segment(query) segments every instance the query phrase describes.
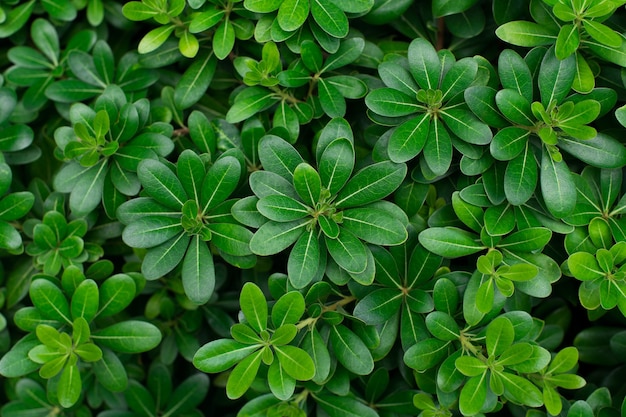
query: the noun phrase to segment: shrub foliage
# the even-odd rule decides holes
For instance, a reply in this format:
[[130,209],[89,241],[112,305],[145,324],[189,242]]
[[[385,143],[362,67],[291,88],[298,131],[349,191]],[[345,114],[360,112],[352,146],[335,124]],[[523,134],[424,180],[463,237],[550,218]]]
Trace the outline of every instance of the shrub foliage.
[[143,417],[235,416],[240,417],[440,417],[485,415],[595,417],[626,416],[626,182],[623,178],[626,165],[626,0],[67,0],[0,0],[0,351],[0,416]]

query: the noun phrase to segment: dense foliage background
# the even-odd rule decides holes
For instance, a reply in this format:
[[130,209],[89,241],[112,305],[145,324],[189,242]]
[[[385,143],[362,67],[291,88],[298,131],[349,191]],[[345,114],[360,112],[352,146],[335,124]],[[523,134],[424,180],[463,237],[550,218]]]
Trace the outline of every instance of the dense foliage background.
[[161,417],[191,416],[362,417],[482,415],[606,417],[626,415],[626,183],[623,178],[626,161],[626,0],[141,0],[0,0],[0,349],[0,416]]

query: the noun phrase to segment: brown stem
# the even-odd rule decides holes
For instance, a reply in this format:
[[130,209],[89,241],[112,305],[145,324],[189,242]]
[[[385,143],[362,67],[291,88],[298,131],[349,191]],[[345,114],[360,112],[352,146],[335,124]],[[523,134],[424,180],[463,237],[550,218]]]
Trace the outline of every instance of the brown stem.
[[441,50],[444,49],[445,45],[445,21],[443,17],[437,19],[437,27],[436,48],[437,50]]
[[181,127],[183,128],[175,129],[173,132],[173,136],[176,137],[184,136],[188,134],[189,132],[189,128],[187,127]]

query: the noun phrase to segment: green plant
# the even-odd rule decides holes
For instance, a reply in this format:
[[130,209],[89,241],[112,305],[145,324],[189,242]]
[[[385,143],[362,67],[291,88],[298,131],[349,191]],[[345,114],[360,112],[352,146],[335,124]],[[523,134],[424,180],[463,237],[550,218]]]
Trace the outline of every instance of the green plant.
[[340,0],[0,0],[0,273],[0,416],[186,417],[210,415],[241,417],[434,417],[504,415],[535,417],[611,417],[626,413],[626,181],[626,83],[625,0],[585,0]]

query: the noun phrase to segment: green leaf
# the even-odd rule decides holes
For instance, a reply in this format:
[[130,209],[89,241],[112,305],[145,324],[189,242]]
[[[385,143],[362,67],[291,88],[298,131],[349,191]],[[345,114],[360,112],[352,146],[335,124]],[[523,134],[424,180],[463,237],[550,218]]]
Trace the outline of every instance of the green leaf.
[[615,168],[623,166],[626,162],[626,148],[614,138],[604,133],[599,133],[591,139],[582,140],[569,137],[563,137],[559,139],[559,148],[576,157],[587,164],[597,167],[604,168]]
[[235,43],[235,31],[232,23],[227,16],[217,28],[213,36],[212,47],[213,45],[213,51],[215,55],[219,60],[223,60],[229,55],[233,48]]
[[410,72],[415,80],[422,89],[437,89],[439,85],[440,75],[440,61],[435,49],[431,43],[425,39],[421,38],[416,38],[410,44],[408,50],[408,59]]
[[403,293],[397,289],[387,288],[382,288],[373,291],[358,302],[355,307],[353,312],[354,316],[362,320],[369,325],[376,325],[384,323],[397,313],[401,306],[403,299]]
[[570,92],[576,73],[576,59],[573,54],[562,60],[558,59],[555,53],[554,48],[550,48],[543,58],[539,72],[538,82],[541,98],[541,102],[546,109],[552,102],[560,103]]
[[425,323],[430,333],[438,339],[440,340],[449,341],[458,340],[460,333],[460,328],[454,319],[446,313],[438,311],[430,312],[427,317],[426,315]]
[[373,409],[355,398],[348,396],[341,397],[333,394],[326,394],[323,391],[317,394],[313,394],[317,404],[331,417],[377,417],[378,413]]
[[153,280],[160,278],[169,272],[177,266],[183,258],[191,237],[184,232],[181,233],[167,241],[153,248],[149,249],[144,258],[141,271],[146,279]]
[[382,199],[390,194],[397,189],[405,178],[407,168],[405,164],[397,164],[390,161],[384,161],[367,166],[356,173],[337,195],[335,205],[339,208],[346,208],[364,205]]
[[236,399],[242,396],[249,388],[257,374],[261,361],[263,349],[257,352],[249,355],[236,365],[229,376],[226,386],[226,392],[229,399]]
[[72,324],[70,307],[66,298],[59,287],[45,279],[36,279],[31,282],[29,293],[34,306],[38,309],[45,318],[63,323]]
[[274,351],[279,361],[281,366],[287,374],[299,381],[306,381],[311,379],[315,374],[315,367],[312,359],[304,350],[297,347],[288,345],[280,346],[274,346]]
[[511,21],[513,22],[508,22],[498,27],[495,32],[498,37],[504,41],[519,46],[531,47],[552,44],[556,42],[557,36],[552,30],[534,22],[522,21]]
[[274,396],[279,399],[285,401],[289,400],[292,397],[295,390],[296,382],[295,378],[294,378],[288,374],[278,361],[273,361],[268,370],[267,376],[267,380],[271,391]]
[[512,323],[506,317],[498,317],[491,322],[487,328],[486,335],[487,352],[489,356],[499,356],[508,348],[513,344],[515,335]]
[[580,34],[579,29],[577,26],[570,24],[566,24],[561,27],[558,34],[555,46],[555,54],[558,59],[563,60],[575,53],[579,46],[580,42]]
[[259,144],[259,157],[263,165],[264,169],[277,174],[286,179],[291,183],[293,180],[293,175],[297,166],[304,161],[296,149],[282,138],[272,135],[266,135],[261,140]]
[[140,162],[137,171],[139,178],[146,193],[155,200],[165,206],[179,211],[188,198],[182,185],[174,173],[165,165],[161,162],[149,159]]
[[354,148],[349,139],[341,137],[329,143],[319,157],[319,174],[322,185],[333,195],[337,193],[346,183],[350,177],[355,163],[355,159]]
[[53,64],[57,64],[60,54],[60,50],[59,39],[55,28],[49,21],[39,18],[34,21],[31,27],[31,34],[32,40],[38,48]]
[[366,246],[353,234],[348,230],[341,228],[338,237],[333,239],[326,237],[325,240],[328,251],[335,262],[343,269],[352,274],[358,274],[366,270],[368,253]]
[[205,304],[210,298],[213,293],[215,285],[215,274],[213,262],[213,257],[206,243],[197,234],[192,238],[183,260],[182,269],[182,282],[185,293],[194,304]]
[[166,405],[164,409],[165,413],[170,413],[170,415],[182,414],[192,412],[205,398],[209,389],[209,377],[203,374],[196,373],[186,379],[175,389]]
[[434,367],[442,361],[449,353],[449,342],[433,338],[429,338],[418,342],[405,351],[404,358],[405,364],[411,368],[419,372],[422,372]]
[[513,252],[529,252],[542,250],[544,247],[550,240],[552,236],[552,232],[548,229],[543,227],[530,227],[515,232],[504,238],[498,245],[499,248],[504,248]]
[[421,152],[426,142],[429,131],[431,117],[427,112],[403,123],[394,130],[390,137],[387,151],[391,160],[399,163],[411,160]]
[[41,344],[34,334],[31,333],[17,341],[11,348],[11,349],[0,358],[0,374],[7,378],[18,378],[29,374],[39,369],[41,365],[29,359],[28,352],[36,346]]
[[140,410],[144,416],[148,416],[156,414],[156,405],[154,399],[148,390],[140,383],[134,380],[130,380],[127,388],[124,392],[124,397],[131,410]]
[[277,99],[273,92],[261,87],[251,87],[245,90],[244,89],[245,94],[241,93],[237,96],[235,102],[228,110],[226,117],[226,121],[230,123],[237,123],[245,120],[271,106]]
[[104,348],[106,349],[102,349],[102,358],[93,364],[94,373],[99,383],[105,388],[113,392],[122,392],[127,388],[128,382],[128,377],[124,366],[118,356],[112,350]]
[[346,102],[339,90],[338,90],[329,82],[322,78],[320,78],[318,84],[319,101],[322,108],[329,117],[343,117],[346,112]]
[[212,165],[202,183],[201,188],[201,211],[204,215],[208,213],[219,204],[226,200],[237,187],[241,173],[241,166],[239,160],[232,156],[223,156]]
[[484,217],[485,231],[491,236],[500,236],[510,233],[515,227],[516,221],[512,206],[508,204],[501,204],[501,205],[489,207],[485,212]]
[[585,19],[582,22],[585,30],[594,40],[609,47],[614,48],[618,48],[622,45],[623,39],[620,34],[615,31],[609,27],[595,20]]
[[315,21],[321,28],[325,32],[331,36],[337,38],[344,38],[348,33],[349,26],[347,17],[343,11],[333,3],[328,0],[311,0],[310,5],[312,15]]
[[157,246],[177,235],[182,231],[182,227],[180,219],[171,217],[153,216],[148,216],[130,223],[124,230],[122,236],[124,243],[132,247],[139,248],[148,248]]
[[528,142],[527,142],[523,152],[511,160],[507,166],[504,179],[504,190],[508,201],[514,205],[520,205],[526,203],[532,196],[535,190],[537,184],[538,176],[537,164]]
[[477,1],[475,0],[463,0],[459,1],[449,0],[434,0],[432,5],[433,9],[433,13],[435,17],[442,17],[455,14],[461,13],[467,10],[473,6]]
[[0,247],[4,249],[12,250],[16,250],[20,248],[22,244],[22,240],[21,236],[17,230],[10,224],[5,221],[0,221]]
[[[226,11],[219,9],[210,7],[195,15],[194,16],[189,25],[189,32],[193,34],[203,32],[213,27],[219,23],[222,19]],[[126,5],[133,3],[132,1]]]
[[569,256],[567,261],[568,267],[573,276],[578,279],[584,281],[591,281],[602,277],[606,274],[600,267],[596,259],[592,254],[585,252],[577,252]]
[[210,342],[202,346],[195,354],[193,360],[193,364],[199,369],[204,372],[211,373],[223,372],[250,355],[253,352],[259,348],[259,345],[249,345],[241,343],[231,339],[219,339]]
[[508,126],[498,131],[494,137],[490,145],[490,149],[492,156],[496,159],[503,161],[508,161],[518,156],[526,147],[530,133],[528,130],[514,126]]
[[574,347],[566,347],[557,353],[555,357],[552,360],[548,368],[547,373],[554,374],[567,372],[576,366],[578,362],[578,350]]
[[338,49],[328,57],[324,63],[324,65],[320,72],[326,72],[344,67],[358,59],[360,57],[365,45],[365,41],[362,38],[354,37],[341,41]]
[[271,318],[275,328],[278,328],[286,324],[296,324],[300,319],[304,313],[305,309],[305,305],[304,298],[300,292],[296,291],[290,291],[279,298],[272,308]]
[[473,377],[478,376],[486,372],[488,368],[486,363],[475,357],[471,356],[459,356],[455,361],[455,366],[462,374],[466,376]]
[[397,220],[384,211],[371,208],[355,208],[343,210],[343,216],[342,227],[350,231],[359,238],[369,243],[380,245],[398,245],[404,242],[407,238],[407,232],[405,227]]
[[424,159],[431,172],[436,176],[445,174],[448,170],[451,164],[453,151],[451,138],[444,124],[438,118],[432,119],[432,124],[429,129],[428,136],[423,152]]
[[379,88],[373,90],[366,96],[365,103],[370,110],[379,115],[389,117],[400,117],[410,115],[423,110],[414,98],[404,93],[394,89],[388,88]]
[[504,89],[497,92],[495,98],[496,103],[499,109],[505,117],[515,124],[519,124],[523,126],[534,126],[534,119],[532,114],[530,102],[516,91],[511,89]]
[[155,325],[143,321],[133,320],[127,320],[109,326],[92,334],[92,339],[99,345],[110,348],[114,351],[121,353],[139,353],[151,350],[157,346],[161,341],[161,332]]
[[441,112],[441,117],[447,127],[458,137],[468,143],[479,145],[485,145],[490,143],[492,139],[492,134],[490,128],[479,120],[469,111],[462,109],[446,109]]
[[448,258],[455,258],[470,255],[485,248],[479,244],[473,235],[460,229],[453,227],[432,227],[422,231],[419,235],[419,241],[428,250],[440,256]]
[[8,12],[4,21],[0,25],[0,38],[6,38],[12,35],[22,28],[29,18],[35,6],[36,2],[32,0],[31,1],[24,3],[12,8]]
[[170,36],[176,27],[177,26],[173,25],[161,26],[150,31],[142,38],[138,46],[138,52],[141,54],[146,54],[155,50],[165,43],[165,42]]
[[517,403],[523,404],[532,407],[538,407],[543,405],[543,399],[541,391],[533,384],[528,380],[520,376],[506,372],[500,373],[504,389],[504,396]]
[[[308,17],[310,8],[308,0],[287,0],[280,3],[280,7],[278,7],[277,21],[281,28],[287,32],[291,32],[296,30],[302,26]],[[268,7],[264,7],[266,10]]]
[[195,60],[184,73],[182,77],[175,87],[174,98],[176,105],[181,109],[185,109],[190,107],[202,98],[212,80],[216,70],[217,62],[214,55],[210,53]]
[[371,353],[362,340],[352,331],[343,325],[331,326],[330,340],[333,350],[339,362],[348,370],[358,375],[366,375],[372,372],[374,365]]
[[75,184],[70,196],[70,207],[76,215],[86,215],[95,209],[101,201],[105,178],[107,171],[107,165],[106,160],[102,160],[98,164],[91,167],[82,173],[79,180]]
[[301,234],[291,252],[288,259],[287,269],[290,282],[297,289],[303,288],[310,284],[317,274],[320,265],[321,249],[318,234],[314,228]]
[[459,409],[463,415],[471,416],[479,413],[484,406],[487,396],[487,384],[486,377],[487,373],[486,372],[476,376],[469,378],[461,390],[459,398]]
[[240,306],[244,316],[252,328],[259,332],[266,329],[267,325],[268,311],[266,299],[259,287],[252,283],[245,283],[241,291],[240,298]]
[[80,317],[84,318],[87,322],[91,322],[98,312],[99,304],[99,292],[97,283],[90,279],[86,279],[78,285],[78,286],[75,290],[71,300],[71,312],[74,319]]
[[299,238],[308,223],[305,219],[301,219],[288,222],[280,222],[270,221],[262,225],[253,236],[250,241],[250,248],[252,252],[258,255],[266,256],[275,254],[287,248]]
[[57,392],[59,403],[62,407],[67,408],[71,407],[77,402],[80,397],[82,389],[82,384],[79,370],[77,364],[65,366],[60,378]]
[[498,74],[503,87],[509,89],[515,90],[529,102],[533,102],[533,84],[532,75],[528,66],[521,56],[516,52],[507,48],[501,52],[498,58]]
[[302,163],[295,167],[293,181],[295,190],[305,203],[311,207],[315,207],[321,196],[321,182],[320,177],[316,170],[313,167],[306,163]]
[[548,151],[544,149],[542,152],[541,167],[541,176],[540,181],[542,194],[546,205],[550,213],[554,216],[558,218],[566,217],[574,211],[576,203],[576,189],[568,165],[563,161],[558,162],[554,161]]
[[260,199],[256,206],[259,212],[268,219],[279,222],[287,222],[297,220],[309,216],[309,209],[302,203],[290,197],[282,195],[270,195]]

